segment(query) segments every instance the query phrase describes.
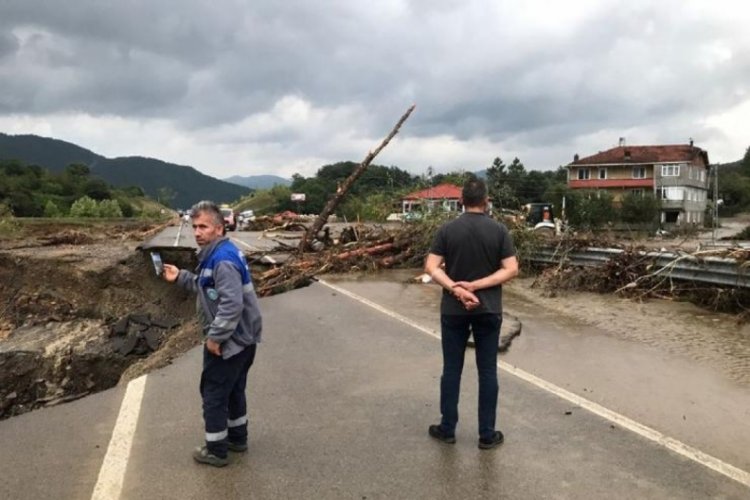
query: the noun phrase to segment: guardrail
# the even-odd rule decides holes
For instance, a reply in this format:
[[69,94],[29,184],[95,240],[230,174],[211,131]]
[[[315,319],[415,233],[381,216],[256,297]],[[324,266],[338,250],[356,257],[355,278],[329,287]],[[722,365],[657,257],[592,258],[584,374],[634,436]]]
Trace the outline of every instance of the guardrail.
[[[750,288],[750,263],[743,264],[731,258],[715,257],[698,257],[686,254],[680,254],[665,252],[638,252],[643,256],[650,259],[654,265],[653,274],[681,280],[685,280],[729,286]],[[592,247],[563,254],[557,252],[555,248],[546,247],[537,250],[528,258],[533,262],[552,264],[559,264],[563,258],[567,264],[578,266],[590,267],[603,265],[612,258],[622,254],[625,250],[608,248],[598,248]]]

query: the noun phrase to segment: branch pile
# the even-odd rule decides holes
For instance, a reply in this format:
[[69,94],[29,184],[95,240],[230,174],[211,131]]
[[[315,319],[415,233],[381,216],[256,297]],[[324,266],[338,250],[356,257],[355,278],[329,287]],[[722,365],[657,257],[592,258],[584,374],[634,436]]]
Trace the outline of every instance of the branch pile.
[[[614,255],[606,262],[596,267],[583,267],[570,264],[565,257],[571,252],[598,245],[587,239],[571,239],[561,241],[556,251],[557,255],[562,256],[560,264],[543,268],[533,284],[542,288],[552,296],[566,290],[585,291],[597,293],[612,293],[619,296],[641,300],[651,298],[688,301],[715,311],[739,314],[741,319],[750,319],[750,289],[672,279],[664,271],[687,259],[702,259],[708,257],[732,258],[750,273],[750,249],[736,248],[717,248],[689,253],[683,251],[663,267],[655,264],[653,256],[642,247],[621,247],[622,253]],[[606,246],[612,248],[610,241]]]
[[[301,254],[296,253],[290,254],[288,260],[282,264],[261,272],[254,272],[257,293],[261,296],[271,295],[308,285],[315,276],[326,273],[339,272],[373,271],[402,266],[418,266],[422,264],[426,250],[424,246],[424,229],[408,227],[407,230],[389,231],[379,227],[357,225],[344,228],[338,241],[320,251]],[[257,261],[257,255],[249,254],[250,259]],[[346,242],[347,238],[353,237],[357,240]]]

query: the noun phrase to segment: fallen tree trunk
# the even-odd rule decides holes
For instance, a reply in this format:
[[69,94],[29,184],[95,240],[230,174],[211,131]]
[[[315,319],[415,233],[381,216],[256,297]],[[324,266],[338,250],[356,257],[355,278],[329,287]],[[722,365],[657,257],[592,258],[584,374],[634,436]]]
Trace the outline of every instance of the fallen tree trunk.
[[374,151],[370,151],[366,157],[345,181],[328,202],[323,209],[312,225],[307,231],[301,241],[299,247],[299,251],[303,252],[309,249],[314,236],[321,230],[346,194],[355,181],[361,176],[372,161],[397,133],[402,125],[408,118],[415,108],[413,104],[400,119],[388,135]]
[[394,248],[393,243],[385,243],[369,247],[365,247],[350,251],[340,253],[334,257],[340,260],[344,260],[349,259],[355,257],[367,255],[373,255],[385,252]]

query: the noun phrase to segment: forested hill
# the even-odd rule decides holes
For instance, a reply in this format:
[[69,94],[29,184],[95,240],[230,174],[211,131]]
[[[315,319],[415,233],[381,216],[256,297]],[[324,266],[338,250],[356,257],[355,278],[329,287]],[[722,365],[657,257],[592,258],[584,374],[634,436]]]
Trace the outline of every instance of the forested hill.
[[93,174],[117,187],[138,186],[152,198],[168,201],[173,208],[185,208],[202,199],[210,199],[220,203],[234,201],[250,193],[250,189],[205,175],[190,166],[182,166],[154,159],[135,156],[109,159],[71,143],[55,139],[29,135],[14,136],[0,133],[0,160],[18,160],[25,164],[36,164],[56,173],[62,172],[68,164],[83,164],[88,166]]
[[90,167],[96,160],[104,160],[105,158],[91,151],[71,143],[56,139],[42,137],[34,135],[9,135],[0,133],[0,159],[7,160],[17,159],[26,164],[43,166],[54,173],[61,173],[68,164],[84,164]]
[[[92,166],[92,172],[116,186],[137,185],[143,188],[146,193],[155,198],[163,197],[165,189],[174,191],[174,198],[170,205],[176,208],[188,208],[197,201],[208,199],[221,203],[234,201],[250,193],[250,189],[245,187],[219,180],[204,174],[191,167],[178,165],[155,159],[139,157],[123,157],[112,159],[107,159],[98,162]],[[136,183],[138,179],[142,179],[141,184]],[[167,193],[169,197],[173,193]]]
[[291,186],[292,180],[274,175],[266,175],[240,176],[236,175],[222,180],[228,182],[254,189],[268,189],[277,185],[286,186]]

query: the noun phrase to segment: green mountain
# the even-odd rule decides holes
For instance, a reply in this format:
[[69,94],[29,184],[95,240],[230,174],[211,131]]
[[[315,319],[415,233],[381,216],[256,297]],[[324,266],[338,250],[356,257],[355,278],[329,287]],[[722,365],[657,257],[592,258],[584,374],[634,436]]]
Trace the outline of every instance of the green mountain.
[[18,160],[26,164],[35,164],[46,168],[53,172],[61,172],[68,164],[79,163],[87,165],[93,174],[117,187],[138,186],[152,198],[164,200],[166,194],[171,206],[177,208],[187,208],[198,201],[208,198],[218,203],[230,203],[250,193],[250,189],[205,175],[192,167],[173,164],[156,159],[135,156],[109,159],[74,144],[59,140],[31,135],[14,136],[0,133],[0,160]]
[[292,182],[291,180],[274,175],[265,175],[243,176],[236,175],[231,177],[223,179],[224,181],[254,189],[266,189],[271,188],[276,185],[290,186]]
[[19,160],[26,164],[30,164],[42,166],[54,173],[60,173],[69,164],[78,163],[90,166],[96,161],[105,159],[91,151],[65,141],[33,135],[9,135],[0,133],[0,159],[14,159]]

